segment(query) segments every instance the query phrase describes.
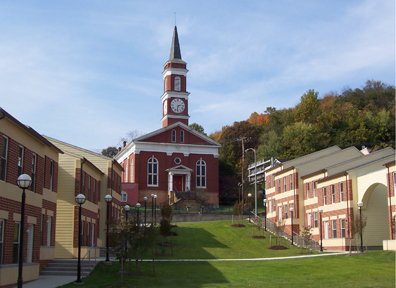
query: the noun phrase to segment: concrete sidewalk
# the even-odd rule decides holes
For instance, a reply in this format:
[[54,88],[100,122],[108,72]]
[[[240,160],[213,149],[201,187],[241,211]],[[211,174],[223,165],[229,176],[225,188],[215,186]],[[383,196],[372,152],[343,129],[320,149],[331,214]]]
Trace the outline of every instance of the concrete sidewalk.
[[36,281],[34,281],[24,284],[23,285],[24,288],[54,288],[73,282],[75,282],[77,278],[76,276],[58,276],[40,275]]

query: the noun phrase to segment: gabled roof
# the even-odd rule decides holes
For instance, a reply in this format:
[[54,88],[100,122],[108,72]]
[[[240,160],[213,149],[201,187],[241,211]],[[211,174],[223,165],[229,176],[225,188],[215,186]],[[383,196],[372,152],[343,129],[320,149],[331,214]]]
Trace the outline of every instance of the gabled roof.
[[59,153],[63,154],[63,151],[56,146],[45,138],[32,128],[29,126],[23,124],[3,109],[0,106],[0,120],[6,117],[8,119],[29,134],[38,141],[45,145],[50,147],[54,149]]
[[175,123],[170,125],[159,129],[150,133],[146,134],[131,141],[127,146],[129,146],[132,142],[136,143],[141,142],[147,142],[144,140],[146,140],[152,137],[173,129],[179,126],[180,127],[186,131],[198,137],[214,146],[221,147],[221,144],[220,144],[214,140],[205,135],[186,125],[181,122],[177,122]]

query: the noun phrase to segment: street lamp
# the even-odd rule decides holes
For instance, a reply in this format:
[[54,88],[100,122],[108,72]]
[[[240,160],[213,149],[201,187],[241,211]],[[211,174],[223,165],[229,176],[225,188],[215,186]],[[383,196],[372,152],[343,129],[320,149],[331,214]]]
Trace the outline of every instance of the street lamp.
[[265,218],[265,231],[267,231],[266,228],[267,224],[266,226],[267,218],[266,220],[267,216],[267,199],[263,199],[265,211],[264,210],[265,214],[264,212]]
[[139,218],[139,209],[141,206],[141,204],[139,203],[136,204],[137,212],[137,223],[140,227]]
[[151,226],[153,226],[154,214],[154,195],[156,194],[151,194],[152,202],[152,215],[151,222]]
[[126,219],[126,223],[128,220],[128,213],[130,210],[130,206],[129,205],[125,205],[124,208]]
[[255,170],[255,217],[257,217],[257,172],[256,155],[256,150],[252,148],[249,148],[244,151],[246,152],[250,150],[254,152],[254,156]]
[[23,283],[22,273],[23,265],[23,243],[24,227],[25,197],[26,199],[25,189],[29,188],[31,184],[32,180],[30,176],[26,174],[23,174],[18,177],[17,182],[18,187],[22,189],[23,190],[22,194],[21,211],[21,223],[19,239],[19,261],[18,278],[17,282],[18,286],[16,287],[21,288]]
[[[130,210],[130,206],[128,205],[126,205],[124,206],[125,218],[126,216],[125,221],[125,228],[127,228],[128,217],[128,213]],[[127,251],[127,240],[125,240],[125,251]]]
[[108,194],[104,197],[104,199],[107,204],[107,227],[106,244],[106,260],[105,260],[107,264],[111,263],[109,259],[109,210],[110,204],[112,201],[112,196]]
[[155,203],[155,226],[156,224],[156,217],[157,211],[156,213],[157,209],[156,206],[157,208],[156,204],[157,194],[154,195]]
[[250,199],[252,195],[251,193],[248,193],[248,209],[249,221],[250,223]]
[[291,245],[293,245],[293,217],[294,219],[293,210],[294,210],[293,207],[290,207],[291,219],[291,237],[292,235],[291,240]]
[[359,201],[357,204],[359,208],[360,214],[360,232],[361,244],[361,248],[360,249],[362,253],[363,251],[363,238],[362,231],[363,233],[362,228],[362,216],[361,211],[363,204],[363,202]]
[[318,211],[320,215],[320,236],[321,242],[320,247],[320,251],[323,252],[323,248],[322,243],[323,242],[322,235],[322,217],[323,209],[321,208],[319,208]]
[[75,198],[76,203],[79,205],[79,216],[78,235],[78,257],[77,274],[77,278],[76,283],[81,283],[81,243],[82,238],[81,235],[82,230],[81,223],[81,212],[82,210],[81,205],[85,203],[86,199],[84,195],[82,194],[78,194]]
[[146,204],[148,199],[149,198],[145,196],[143,199],[145,202],[145,213],[144,222],[144,226],[146,226]]

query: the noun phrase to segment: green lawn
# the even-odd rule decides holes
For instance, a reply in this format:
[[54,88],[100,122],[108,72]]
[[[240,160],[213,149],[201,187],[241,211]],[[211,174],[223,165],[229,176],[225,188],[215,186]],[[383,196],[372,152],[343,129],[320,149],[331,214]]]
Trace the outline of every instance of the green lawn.
[[[155,262],[156,274],[153,278],[153,262],[143,262],[142,276],[126,275],[124,287],[287,287],[395,287],[395,253],[387,251],[373,251],[357,256],[349,257],[344,255],[282,260],[258,261],[237,261],[165,262],[159,261]],[[211,222],[177,223],[179,227],[174,231],[180,235],[173,237],[174,247],[174,255],[171,259],[220,259],[263,258],[299,255],[301,248],[291,247],[291,249],[274,251],[268,249],[269,243],[269,232],[266,239],[251,239],[252,230],[251,225],[245,222],[246,228],[238,228],[230,227],[231,221],[215,221]],[[115,262],[109,267],[100,262],[88,278],[83,278],[83,287],[120,287],[120,264]],[[74,283],[63,287],[75,287]]]

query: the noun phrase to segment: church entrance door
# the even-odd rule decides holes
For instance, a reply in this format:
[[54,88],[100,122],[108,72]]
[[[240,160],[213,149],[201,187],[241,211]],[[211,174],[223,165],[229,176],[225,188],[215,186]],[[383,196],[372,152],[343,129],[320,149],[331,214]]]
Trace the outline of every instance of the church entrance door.
[[174,187],[177,191],[182,192],[184,191],[184,175],[173,175],[173,183]]

